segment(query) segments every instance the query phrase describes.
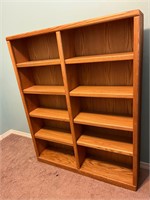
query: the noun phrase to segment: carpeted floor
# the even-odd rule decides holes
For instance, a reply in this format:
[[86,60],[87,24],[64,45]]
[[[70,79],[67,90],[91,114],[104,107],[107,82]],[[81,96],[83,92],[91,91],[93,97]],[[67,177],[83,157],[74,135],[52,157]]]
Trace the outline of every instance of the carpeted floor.
[[147,170],[142,170],[140,180],[140,186],[137,192],[131,191],[99,181],[65,170],[52,166],[37,161],[35,155],[31,139],[16,135],[12,134],[1,141],[1,196],[0,200],[113,200],[137,200],[139,199],[146,200],[150,199],[150,193],[149,184],[150,182]]

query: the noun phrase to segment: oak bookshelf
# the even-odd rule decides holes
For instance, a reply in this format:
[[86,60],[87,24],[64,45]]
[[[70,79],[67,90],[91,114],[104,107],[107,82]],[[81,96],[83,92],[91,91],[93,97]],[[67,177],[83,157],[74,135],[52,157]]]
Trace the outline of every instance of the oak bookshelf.
[[40,161],[51,164],[119,186],[136,191],[138,185],[139,163],[140,107],[140,83],[143,19],[143,15],[139,9],[118,14],[84,21],[36,31],[10,36],[6,38],[13,65],[30,129],[37,158]]

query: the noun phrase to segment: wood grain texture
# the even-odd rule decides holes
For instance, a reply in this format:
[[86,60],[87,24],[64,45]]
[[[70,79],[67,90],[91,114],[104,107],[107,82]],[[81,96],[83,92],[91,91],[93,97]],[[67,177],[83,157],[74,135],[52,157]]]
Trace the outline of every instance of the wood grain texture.
[[43,127],[45,127],[49,129],[60,129],[65,131],[66,132],[70,132],[71,133],[70,127],[70,123],[68,122],[61,121],[53,120],[42,119],[42,120],[44,123]]
[[[67,51],[71,49],[71,47],[75,50],[74,51],[64,52],[65,53],[63,54],[68,56],[64,58],[67,58],[66,63],[70,63],[70,64],[74,63],[95,62],[102,61],[100,62],[115,60],[129,59],[133,59],[133,28],[132,30],[133,24],[133,20],[129,18],[130,19],[125,19],[111,22],[93,25],[79,28],[71,30],[66,30],[62,36],[63,37],[66,32],[68,40],[63,40],[63,46],[70,45],[70,47],[67,47]],[[73,43],[71,40],[72,37]],[[95,44],[97,45],[92,45]]]
[[21,86],[22,90],[29,87],[33,86],[35,83],[33,76],[33,71],[31,70],[24,69],[20,69],[16,71],[18,71],[19,79],[20,77]]
[[133,158],[134,157],[121,154],[118,154],[113,152],[101,150],[100,149],[96,149],[88,147],[84,147],[86,151],[86,156],[87,158],[90,157],[96,160],[102,161],[110,163],[113,163],[117,165],[121,165],[128,168],[132,169],[133,165]]
[[123,183],[128,185],[132,185],[132,178],[133,174],[132,169],[126,167],[120,166],[114,163],[111,163],[94,159],[93,157],[87,157],[83,163],[80,170],[83,172],[89,173],[93,175],[97,176],[101,178],[107,179],[108,182],[111,182],[111,180],[116,182]]
[[27,67],[31,67],[44,66],[55,65],[59,65],[60,64],[60,60],[58,59],[52,59],[48,60],[42,60],[34,61],[30,61],[19,63],[17,63],[17,67],[20,68]]
[[75,158],[74,157],[72,152],[70,151],[64,150],[66,149],[61,149],[59,150],[58,148],[50,147],[48,148],[47,148],[40,154],[39,159],[40,160],[48,161],[59,165],[62,165],[69,168],[76,168]]
[[105,136],[101,134],[101,135],[96,133],[84,132],[80,137],[77,142],[77,144],[82,146],[89,147],[102,150],[108,151],[120,154],[131,156],[133,156],[133,144],[127,142],[122,140],[122,138],[120,141],[120,137],[116,137],[111,135],[111,137]]
[[[50,65],[55,64],[53,65],[60,64],[60,62],[58,54],[58,50],[55,33],[49,33],[47,34],[37,36],[33,36],[28,38],[19,39],[12,42],[13,50],[16,61],[18,67],[25,67],[29,66],[30,67],[42,65]],[[36,62],[31,62],[34,61]],[[43,63],[42,61],[43,59]]]
[[61,75],[61,70],[60,66],[43,66],[45,67],[28,68],[19,68],[18,71],[20,77],[22,89],[25,89],[32,86],[37,85],[61,86],[63,85],[62,74]]
[[86,125],[79,125],[81,130],[81,133],[87,132],[95,134],[93,133],[95,133],[101,137],[110,138],[114,139],[115,141],[115,138],[119,139],[121,141],[125,141],[129,143],[132,143],[133,142],[132,138],[133,140],[133,133],[132,131],[128,131],[118,130],[105,128],[92,126]]
[[133,87],[131,86],[80,86],[74,89],[70,92],[70,96],[89,97],[97,97],[114,98],[133,98]]
[[134,68],[133,75],[133,84],[134,88],[133,93],[134,98],[133,101],[133,129],[134,133],[133,138],[133,178],[133,183],[137,188],[138,183],[139,171],[139,154],[140,156],[139,150],[139,146],[140,128],[140,120],[141,102],[141,76],[140,76],[142,68],[142,51],[143,33],[143,15],[140,16],[142,17],[134,17],[134,55],[133,70]]
[[126,53],[110,54],[99,55],[87,56],[83,56],[71,58],[65,60],[65,63],[68,64],[84,63],[88,63],[101,62],[116,61],[129,60],[133,60],[133,53],[131,52],[127,53]]
[[133,103],[132,99],[114,98],[104,98],[86,97],[78,97],[80,98],[71,97],[74,98],[77,102],[78,98],[80,102],[79,104],[80,108],[79,111],[82,112],[92,113],[103,114],[113,115],[122,116],[132,117],[133,116],[132,112],[133,107]]
[[40,107],[50,108],[54,109],[58,109],[67,110],[66,100],[64,95],[35,95],[33,96],[37,96],[37,99],[38,97]]
[[36,108],[36,109],[30,112],[29,114],[31,117],[40,118],[48,119],[57,120],[69,122],[69,118],[68,113],[66,110],[53,109],[41,108]]
[[116,116],[110,115],[98,114],[90,113],[80,112],[74,119],[74,123],[86,125],[88,125],[102,127],[114,129],[121,130],[133,131],[133,119],[132,117],[128,117]]
[[35,137],[35,133],[39,131],[41,129],[54,130],[63,131],[67,133],[68,133],[72,132],[70,131],[70,127],[69,122],[60,121],[49,119],[51,120],[47,119],[35,118],[30,117],[30,118],[32,125],[34,133],[34,135]]
[[142,39],[143,19],[142,14],[139,10],[135,10],[115,15],[92,19],[65,25],[13,36],[7,37],[6,40],[11,40],[8,45],[13,64],[31,132],[38,160],[66,168],[116,185],[135,190],[137,189],[138,181],[139,148],[140,102],[141,47]]
[[41,129],[37,132],[35,134],[35,138],[36,138],[48,141],[64,144],[71,146],[73,146],[72,137],[71,138],[71,133],[64,131],[60,129],[49,129],[43,128]]
[[32,69],[33,73],[33,79],[36,85],[49,85],[58,86],[63,85],[63,81],[61,71],[61,67],[59,66],[47,66],[43,68],[39,67],[35,68]]
[[33,111],[35,109],[40,106],[40,101],[39,103],[38,97],[37,99],[35,95],[24,95],[26,104],[28,111],[28,115],[29,113],[29,112]]
[[67,65],[67,74],[69,83],[69,89],[71,90],[80,85],[81,86],[133,86],[133,65],[132,61],[120,61],[116,62],[112,62],[96,63],[92,63]]
[[67,24],[50,28],[48,28],[40,30],[29,32],[21,34],[14,35],[12,36],[6,37],[6,40],[12,40],[21,38],[28,37],[35,35],[45,34],[51,32],[63,30],[74,28],[90,25],[101,23],[114,21],[117,20],[128,18],[131,18],[135,16],[140,16],[142,14],[140,10],[133,10],[125,12],[124,12],[107,16],[100,17],[86,20],[78,22]]
[[72,137],[74,150],[75,155],[75,159],[77,168],[79,168],[81,163],[80,162],[80,158],[78,152],[76,141],[75,131],[74,127],[73,118],[72,108],[70,100],[69,91],[67,75],[66,71],[66,67],[64,57],[63,47],[62,42],[61,34],[58,30],[58,32],[56,32],[57,41],[58,45],[59,54],[61,61],[61,67],[63,79],[64,85],[65,86],[66,98],[67,105],[69,116],[70,125]]
[[[7,44],[11,59],[13,66],[13,67],[17,81],[19,89],[23,104],[26,116],[29,126],[33,142],[35,151],[36,152],[36,156],[39,156],[39,151],[37,147],[36,140],[35,142],[34,134],[32,126],[29,115],[28,114],[28,110],[25,99],[24,95],[22,91],[21,85],[21,81],[17,70],[16,64],[16,60],[14,55],[13,48],[10,41],[7,41]],[[20,57],[22,58],[20,59],[26,59],[24,58]]]
[[49,95],[47,94],[56,95],[65,95],[65,91],[64,86],[51,86],[35,85],[33,86],[25,89],[22,91],[26,94],[45,94]]
[[24,41],[26,40],[22,39],[24,40],[15,40],[11,41],[12,50],[13,56],[17,67],[17,63],[27,62],[29,60],[29,56],[27,47],[28,46],[24,45]]
[[29,60],[33,61],[42,60],[53,59],[57,59],[59,58],[56,37],[55,33],[49,33],[51,34],[46,34],[33,37],[26,38],[26,43],[29,54]]

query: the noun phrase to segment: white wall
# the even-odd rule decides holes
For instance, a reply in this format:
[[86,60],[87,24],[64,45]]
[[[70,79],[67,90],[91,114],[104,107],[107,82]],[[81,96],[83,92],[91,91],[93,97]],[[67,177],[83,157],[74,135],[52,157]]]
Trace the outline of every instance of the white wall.
[[2,115],[0,131],[1,133],[6,131],[9,129],[15,129],[29,132],[29,131],[26,119],[19,92],[16,81],[11,62],[6,44],[5,37],[11,35],[45,28],[66,23],[75,22],[81,20],[115,13],[135,9],[139,9],[143,12],[145,17],[144,26],[145,31],[144,52],[143,79],[142,104],[142,137],[141,141],[142,151],[142,155],[141,159],[148,162],[148,145],[149,147],[148,138],[148,114],[148,91],[149,53],[148,41],[149,37],[149,31],[150,25],[148,21],[148,14],[150,11],[148,4],[149,0],[138,0],[134,1],[130,0],[123,1],[125,0],[117,1],[119,0],[91,1],[57,1],[59,0],[51,1],[25,1],[21,0],[17,2],[18,1],[11,1],[3,0],[1,6],[2,4],[2,44],[3,58],[1,66],[2,74],[0,85],[2,87],[0,90],[0,97],[2,106],[0,112]]

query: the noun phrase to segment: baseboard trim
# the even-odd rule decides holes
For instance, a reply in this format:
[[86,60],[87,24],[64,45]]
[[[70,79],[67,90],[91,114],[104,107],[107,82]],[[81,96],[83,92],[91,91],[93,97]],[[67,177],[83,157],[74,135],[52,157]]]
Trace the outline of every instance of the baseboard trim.
[[20,135],[21,136],[31,138],[31,134],[26,132],[19,131],[17,130],[12,129],[8,130],[7,132],[5,132],[1,135],[0,136],[0,140],[2,140],[12,134]]
[[[20,135],[21,136],[31,138],[31,134],[29,133],[16,130],[11,129],[1,135],[0,136],[0,140],[2,140],[12,134]],[[150,163],[142,162],[141,160],[140,164],[140,168],[148,170],[150,170]]]
[[142,162],[141,160],[140,164],[140,168],[145,169],[150,171],[150,163]]

